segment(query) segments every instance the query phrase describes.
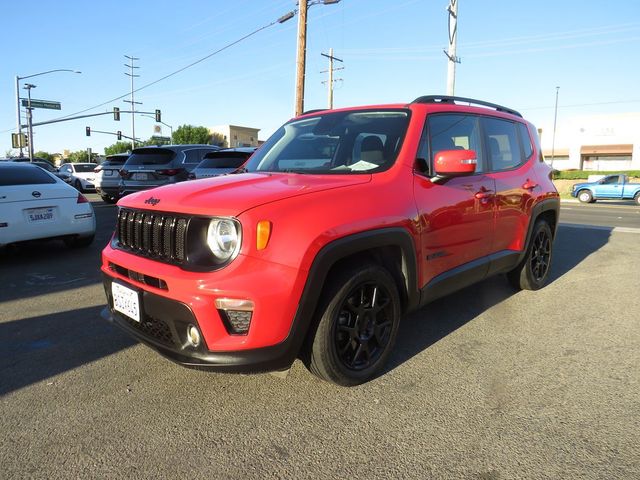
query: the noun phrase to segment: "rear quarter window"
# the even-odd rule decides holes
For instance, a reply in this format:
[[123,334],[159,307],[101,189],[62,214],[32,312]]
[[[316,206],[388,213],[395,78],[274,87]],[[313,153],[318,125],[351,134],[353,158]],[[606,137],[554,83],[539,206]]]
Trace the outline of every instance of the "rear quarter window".
[[56,179],[42,169],[34,166],[32,167],[8,166],[8,167],[0,169],[0,186],[30,185],[53,184],[57,183]]

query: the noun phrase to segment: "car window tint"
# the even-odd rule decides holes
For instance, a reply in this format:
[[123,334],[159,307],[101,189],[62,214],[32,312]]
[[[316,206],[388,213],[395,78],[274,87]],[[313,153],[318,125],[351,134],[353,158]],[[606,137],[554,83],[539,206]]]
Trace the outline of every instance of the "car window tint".
[[20,166],[15,166],[11,165],[4,168],[0,169],[0,186],[21,185],[53,184],[57,181],[41,168]]
[[199,164],[198,168],[238,168],[245,162],[249,155],[240,154],[238,155],[225,155],[213,157],[207,157]]
[[615,184],[620,183],[619,178],[620,177],[616,175],[614,176],[607,177],[601,182],[604,184]]
[[200,162],[205,152],[205,151],[198,149],[192,149],[184,151],[185,156],[183,162],[185,163],[196,164]]
[[176,154],[174,151],[166,149],[140,149],[131,155],[126,162],[126,166],[135,165],[164,165],[170,163],[174,158]]
[[430,162],[433,166],[434,157],[438,152],[448,150],[471,150],[475,151],[477,160],[476,168],[476,172],[484,172],[485,168],[480,140],[481,138],[478,117],[474,115],[448,114],[436,114],[428,117],[427,128],[430,146]]
[[523,161],[517,136],[516,125],[512,122],[495,118],[484,117],[483,120],[489,162],[492,170],[497,171],[507,170],[516,167],[522,163]]
[[517,124],[520,136],[523,148],[524,158],[529,159],[533,153],[533,147],[531,143],[531,140],[528,129],[524,124],[519,123]]
[[76,173],[86,173],[93,172],[97,165],[91,164],[82,164],[78,165],[74,165]]

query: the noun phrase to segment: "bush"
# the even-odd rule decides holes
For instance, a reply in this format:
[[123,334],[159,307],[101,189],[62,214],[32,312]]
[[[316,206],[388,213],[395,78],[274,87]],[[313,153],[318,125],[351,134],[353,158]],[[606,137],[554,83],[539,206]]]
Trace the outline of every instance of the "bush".
[[640,170],[622,171],[585,171],[573,170],[561,171],[553,170],[553,178],[560,180],[584,180],[588,179],[589,175],[599,175],[624,174],[628,175],[631,178],[636,177],[636,178],[640,177]]

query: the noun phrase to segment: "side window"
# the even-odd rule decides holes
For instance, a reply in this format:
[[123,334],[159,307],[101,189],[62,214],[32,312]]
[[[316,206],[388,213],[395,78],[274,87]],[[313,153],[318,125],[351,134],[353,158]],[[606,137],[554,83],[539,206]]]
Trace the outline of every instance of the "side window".
[[517,136],[516,125],[512,122],[494,118],[485,117],[483,120],[489,163],[491,170],[496,171],[508,170],[518,166],[523,163],[522,157]]
[[184,163],[195,164],[199,163],[204,153],[203,153],[198,149],[192,149],[184,151],[185,158],[184,156]]
[[69,165],[65,164],[66,165],[61,166],[59,170],[60,172],[67,173],[72,173],[70,168]]
[[[479,121],[479,117],[472,115],[448,114],[435,114],[428,117],[427,124],[427,129],[430,149],[429,162],[432,167],[434,158],[439,151],[448,150],[455,150],[462,149],[475,151],[477,158],[476,172],[482,172],[486,170],[481,147]],[[423,148],[422,141],[420,147],[421,150]],[[419,156],[423,153],[419,151]]]
[[523,149],[524,157],[527,161],[533,153],[533,148],[531,142],[531,140],[527,126],[523,124],[519,123],[517,124]]
[[604,184],[616,184],[621,183],[619,179],[619,176],[615,175],[616,176],[610,176],[605,178],[602,182]]

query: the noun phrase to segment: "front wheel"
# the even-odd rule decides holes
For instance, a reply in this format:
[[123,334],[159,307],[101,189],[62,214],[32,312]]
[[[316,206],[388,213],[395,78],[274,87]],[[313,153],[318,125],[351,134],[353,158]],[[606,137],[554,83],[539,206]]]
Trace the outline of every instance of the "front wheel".
[[590,203],[594,202],[592,193],[588,190],[583,190],[578,193],[578,198],[580,202],[585,203]]
[[507,273],[507,277],[510,283],[517,289],[532,290],[537,290],[543,287],[547,280],[550,269],[552,257],[553,239],[551,229],[548,223],[543,220],[538,220],[534,226],[529,246],[524,259],[520,263],[517,267]]
[[310,350],[309,367],[312,373],[327,381],[344,386],[358,385],[371,379],[383,368],[396,340],[401,313],[400,299],[394,280],[386,269],[374,264],[345,269],[327,280],[327,288],[318,312],[320,318]]

